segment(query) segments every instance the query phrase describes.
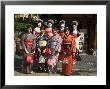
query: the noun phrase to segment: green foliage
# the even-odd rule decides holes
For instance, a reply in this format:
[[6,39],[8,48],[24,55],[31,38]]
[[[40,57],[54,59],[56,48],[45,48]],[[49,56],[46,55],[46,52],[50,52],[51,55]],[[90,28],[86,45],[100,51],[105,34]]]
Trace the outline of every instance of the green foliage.
[[15,38],[14,36],[15,40],[19,40],[20,39],[22,34],[19,33],[21,32],[25,32],[26,29],[28,25],[32,25],[33,24],[26,23],[14,22],[14,34]]
[[26,23],[14,22],[14,30],[17,31],[21,31],[23,32],[27,29],[25,28],[29,25],[33,25],[32,24]]

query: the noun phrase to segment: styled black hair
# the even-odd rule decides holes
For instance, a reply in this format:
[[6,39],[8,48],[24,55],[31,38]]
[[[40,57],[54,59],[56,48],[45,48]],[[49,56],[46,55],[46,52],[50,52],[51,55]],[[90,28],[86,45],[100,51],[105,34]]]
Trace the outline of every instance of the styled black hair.
[[31,27],[32,29],[32,25],[30,24],[28,25],[27,25],[26,29],[30,28]]
[[78,22],[76,21],[72,21],[71,25],[78,25]]
[[43,26],[42,25],[41,30],[45,30],[45,27]]
[[58,23],[61,25],[61,24],[65,24],[65,20],[62,20]]
[[52,19],[51,20],[50,18],[47,22],[47,26],[50,22],[53,26],[54,22]]
[[55,27],[53,27],[52,31],[58,31],[56,32],[60,31]]

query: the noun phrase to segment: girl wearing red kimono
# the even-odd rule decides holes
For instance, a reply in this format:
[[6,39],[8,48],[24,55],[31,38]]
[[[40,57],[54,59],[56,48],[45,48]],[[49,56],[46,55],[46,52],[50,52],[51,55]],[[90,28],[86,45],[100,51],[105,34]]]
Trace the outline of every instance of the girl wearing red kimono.
[[63,39],[62,46],[62,51],[61,49],[62,53],[62,58],[63,58],[62,62],[63,60],[62,65],[62,71],[63,75],[64,75],[68,76],[72,74],[73,65],[73,61],[75,57],[75,53],[76,45],[74,36],[70,35],[70,31],[67,27],[64,31],[65,33],[65,35]]

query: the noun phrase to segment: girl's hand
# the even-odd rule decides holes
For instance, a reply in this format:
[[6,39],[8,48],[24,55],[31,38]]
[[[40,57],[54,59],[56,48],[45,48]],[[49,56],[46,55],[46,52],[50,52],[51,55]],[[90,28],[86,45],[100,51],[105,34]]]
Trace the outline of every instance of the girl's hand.
[[75,53],[74,52],[72,56],[73,56],[74,59],[75,57]]
[[26,54],[30,54],[29,53],[26,49],[26,52],[25,50]]
[[38,47],[38,51],[41,52],[41,51]]
[[33,53],[34,55],[35,51],[35,49]]
[[45,50],[43,50],[43,53],[45,53]]

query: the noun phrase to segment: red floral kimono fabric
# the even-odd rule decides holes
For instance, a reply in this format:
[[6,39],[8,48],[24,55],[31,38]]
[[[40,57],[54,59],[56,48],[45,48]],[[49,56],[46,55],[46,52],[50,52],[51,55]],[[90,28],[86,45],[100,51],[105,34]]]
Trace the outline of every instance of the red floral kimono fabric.
[[[70,35],[68,36],[64,36],[62,46],[62,52],[67,54],[63,54],[63,61],[66,60],[69,62],[67,64],[63,63],[62,64],[62,71],[63,75],[70,75],[74,72],[72,71],[73,67],[73,59],[74,61],[73,55],[74,51],[75,53],[76,45],[74,36]],[[70,49],[68,49],[64,48],[64,44],[63,46],[64,43],[71,43],[71,45]],[[68,53],[69,53],[69,54],[68,55]]]

